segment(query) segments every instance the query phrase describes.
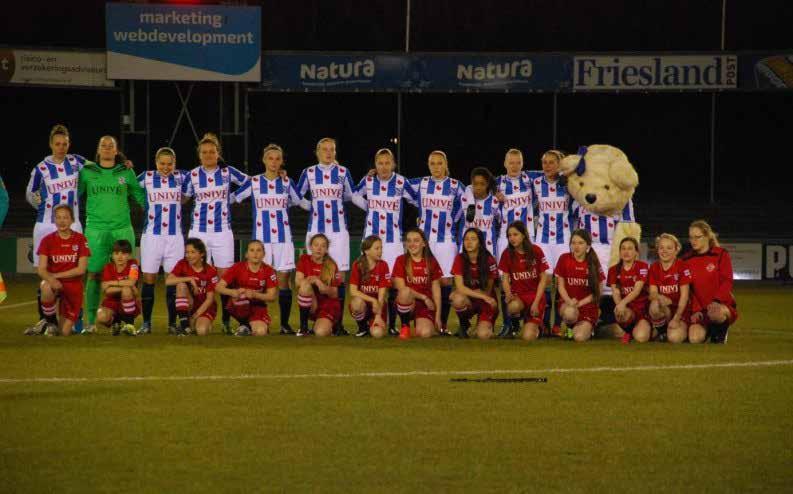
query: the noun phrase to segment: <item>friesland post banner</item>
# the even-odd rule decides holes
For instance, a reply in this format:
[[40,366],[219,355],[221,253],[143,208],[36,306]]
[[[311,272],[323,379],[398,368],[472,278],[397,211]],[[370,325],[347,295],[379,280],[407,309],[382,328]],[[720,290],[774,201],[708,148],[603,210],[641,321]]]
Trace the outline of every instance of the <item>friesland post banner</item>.
[[106,3],[106,29],[107,75],[109,79],[166,80],[227,81],[258,82],[261,77],[261,8],[241,6]]

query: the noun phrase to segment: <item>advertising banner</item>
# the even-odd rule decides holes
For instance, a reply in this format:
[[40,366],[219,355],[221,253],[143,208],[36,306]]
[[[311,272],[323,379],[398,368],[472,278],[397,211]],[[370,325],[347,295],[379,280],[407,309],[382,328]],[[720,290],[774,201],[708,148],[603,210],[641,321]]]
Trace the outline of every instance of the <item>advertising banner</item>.
[[35,85],[55,85],[101,87],[114,87],[114,82],[106,78],[106,57],[104,53],[45,50],[5,49],[0,48],[0,83]]
[[639,90],[643,91],[737,89],[738,71],[737,55],[731,54],[714,54],[710,55],[610,55],[575,56],[573,62],[573,90],[578,91],[601,90],[614,91]]

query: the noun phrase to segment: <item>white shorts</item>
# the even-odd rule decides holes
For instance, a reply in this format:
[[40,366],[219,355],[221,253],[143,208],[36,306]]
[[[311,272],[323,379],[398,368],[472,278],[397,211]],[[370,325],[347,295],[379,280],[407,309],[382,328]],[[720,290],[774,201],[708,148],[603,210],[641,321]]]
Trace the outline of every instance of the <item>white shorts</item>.
[[[330,243],[329,250],[330,257],[335,261],[340,272],[347,272],[350,268],[350,240],[349,233],[345,231],[339,232],[330,232],[325,234],[328,238]],[[310,254],[310,239],[319,232],[309,232],[306,236],[306,252]]]
[[161,266],[166,274],[170,273],[178,261],[184,258],[184,239],[181,234],[173,235],[156,235],[150,233],[141,235],[140,244],[141,268],[143,273],[158,273]]
[[293,242],[278,243],[264,243],[265,249],[264,263],[271,265],[277,272],[287,272],[295,269],[295,251]]
[[[37,253],[42,239],[46,236],[58,230],[57,227],[54,223],[36,223],[33,232],[33,266],[38,268],[39,257]],[[82,233],[83,231],[81,223],[78,220],[71,224],[71,229],[76,232]]]
[[443,278],[448,278],[453,277],[452,272],[452,267],[456,256],[458,252],[457,244],[453,242],[446,242],[440,243],[430,240],[429,243],[430,250],[441,268],[443,274]]
[[213,265],[215,268],[224,269],[230,268],[234,263],[234,240],[232,231],[204,233],[191,230],[188,235],[188,237],[198,238],[204,242],[207,252],[206,262]]
[[569,253],[571,248],[566,244],[549,244],[537,243],[536,245],[541,248],[549,265],[548,273],[553,273],[554,270],[560,256],[565,253]]
[[[606,245],[598,243],[593,243],[592,246],[598,257],[598,258],[605,277],[608,274],[609,264],[611,256],[611,245]],[[611,289],[604,281],[602,293],[603,296],[609,296],[613,293]],[[595,301],[596,305],[599,302]]]
[[397,257],[405,253],[403,243],[389,243],[383,242],[382,260],[386,262],[389,268],[389,272],[392,272]]

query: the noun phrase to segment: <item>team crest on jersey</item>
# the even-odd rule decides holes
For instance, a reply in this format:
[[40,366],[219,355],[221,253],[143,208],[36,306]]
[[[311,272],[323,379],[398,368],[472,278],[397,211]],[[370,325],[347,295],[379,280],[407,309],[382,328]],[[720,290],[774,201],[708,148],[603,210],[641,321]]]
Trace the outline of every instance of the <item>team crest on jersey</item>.
[[706,266],[706,270],[709,272],[713,272],[716,268],[715,264],[714,263],[710,263]]
[[677,282],[679,278],[679,274],[674,272],[673,277],[675,281],[676,282]]
[[75,244],[71,246],[73,251],[78,251],[79,247],[79,245]]
[[124,185],[126,183],[125,178],[126,177],[120,177],[118,178],[118,182],[120,185]]

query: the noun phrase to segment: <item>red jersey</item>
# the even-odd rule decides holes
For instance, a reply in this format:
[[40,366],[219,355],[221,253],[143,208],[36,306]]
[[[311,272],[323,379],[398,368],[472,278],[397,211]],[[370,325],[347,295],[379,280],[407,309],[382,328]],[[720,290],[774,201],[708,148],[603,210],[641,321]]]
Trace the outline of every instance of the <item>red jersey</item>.
[[[481,290],[485,287],[481,287],[479,281],[480,273],[478,263],[471,263],[469,266],[471,284],[470,288],[474,290]],[[487,279],[498,280],[498,270],[495,259],[492,255],[488,255],[487,260]],[[458,254],[455,259],[451,271],[453,275],[465,277],[464,259],[462,254]]]
[[356,259],[353,263],[350,275],[349,284],[357,286],[360,291],[367,295],[377,298],[378,293],[380,288],[389,288],[391,285],[391,275],[387,263],[382,260],[377,261],[373,269],[369,272],[368,279],[362,282],[358,262]]
[[644,283],[641,294],[630,304],[645,304],[648,298],[647,289],[647,282],[649,269],[648,264],[637,259],[629,270],[622,268],[618,274],[617,271],[619,264],[611,267],[608,272],[607,281],[608,286],[618,285],[622,297],[624,298],[632,292],[636,283],[640,281]]
[[709,304],[715,301],[733,307],[737,306],[732,292],[733,288],[733,272],[731,258],[728,252],[720,247],[712,247],[708,252],[701,254],[690,252],[684,257],[686,264],[691,274],[691,308],[694,313],[705,310]]
[[[554,274],[565,280],[565,288],[570,298],[580,300],[592,294],[592,289],[589,284],[589,268],[587,260],[577,261],[571,253],[564,253],[559,258],[557,262]],[[598,274],[598,280],[601,282],[606,279],[601,268]],[[593,301],[596,305],[599,301]]]
[[176,264],[171,272],[174,276],[181,277],[192,277],[197,279],[198,290],[192,294],[196,297],[205,297],[208,292],[212,292],[219,281],[217,270],[211,265],[205,264],[201,271],[195,271],[186,259],[182,259]]
[[[309,254],[303,254],[299,259],[296,268],[297,272],[301,272],[305,277],[313,276],[320,277],[322,269],[322,264],[314,262]],[[331,280],[330,286],[337,287],[342,284],[342,279],[341,275],[336,267],[333,277]],[[329,296],[318,293],[320,292],[314,286],[317,297],[317,301],[321,301]]]
[[[264,263],[261,264],[258,271],[254,272],[250,270],[247,261],[242,261],[235,264],[225,272],[222,278],[226,283],[229,288],[237,289],[240,288],[249,289],[263,293],[268,289],[277,286],[277,279],[275,270],[270,266]],[[256,300],[256,303],[264,304],[264,302]]]
[[[47,255],[47,271],[50,273],[57,273],[64,272],[77,267],[81,257],[89,257],[91,254],[87,244],[87,240],[85,236],[78,232],[72,232],[70,237],[67,239],[62,238],[57,231],[45,236],[41,241],[36,255]],[[82,280],[81,276],[61,279],[60,282]]]
[[102,275],[102,282],[117,281],[122,281],[130,278],[130,271],[140,272],[138,260],[130,258],[124,267],[121,271],[117,271],[115,264],[111,262],[105,265]]
[[659,294],[669,297],[673,305],[677,306],[680,298],[680,293],[679,286],[691,284],[691,274],[684,261],[676,259],[669,268],[668,270],[664,270],[660,261],[654,262],[649,269],[648,278],[648,285],[657,287]]
[[427,297],[432,297],[432,283],[436,280],[442,278],[442,272],[439,265],[434,257],[430,258],[429,267],[423,258],[419,261],[411,260],[411,266],[412,276],[408,276],[406,269],[406,261],[408,254],[403,254],[396,259],[392,273],[392,278],[400,278],[404,279],[407,287]]
[[512,255],[512,250],[507,248],[502,255],[498,268],[502,273],[509,275],[511,292],[518,294],[525,293],[536,293],[541,276],[549,269],[549,265],[541,248],[535,244],[531,244],[534,257],[534,261],[530,264],[525,257],[517,254]]

